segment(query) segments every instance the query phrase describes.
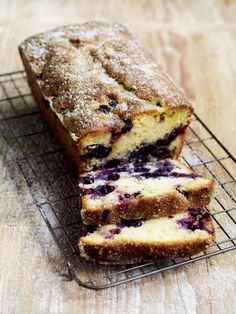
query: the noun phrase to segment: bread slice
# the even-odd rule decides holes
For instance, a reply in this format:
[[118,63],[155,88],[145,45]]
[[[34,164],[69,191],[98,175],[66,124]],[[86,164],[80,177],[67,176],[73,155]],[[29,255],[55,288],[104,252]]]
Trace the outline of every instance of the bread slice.
[[69,156],[77,165],[81,172],[93,169],[108,163],[115,165],[124,161],[139,160],[157,160],[169,157],[178,158],[182,148],[185,130],[191,120],[193,109],[191,104],[178,89],[167,74],[154,60],[151,54],[139,43],[135,39],[125,27],[117,23],[89,22],[89,23],[65,26],[30,37],[18,47],[23,61],[33,96],[52,129],[63,144]]
[[203,177],[199,175],[178,160],[167,159],[155,163],[129,164],[110,169],[106,169],[85,173],[80,176],[79,184],[82,196],[82,209],[81,214],[83,223],[95,225],[110,223],[118,223],[123,219],[148,219],[160,216],[172,215],[181,212],[186,211],[192,207],[202,207],[208,205],[213,194],[215,185],[214,181]]
[[214,239],[214,229],[211,216],[205,210],[195,209],[191,209],[189,212],[177,214],[173,216],[157,218],[143,221],[127,221],[117,225],[113,224],[98,227],[84,226],[83,232],[86,234],[80,238],[79,245],[81,256],[88,260],[95,260],[102,263],[109,263],[126,264],[157,259],[181,257],[194,255],[206,249]]

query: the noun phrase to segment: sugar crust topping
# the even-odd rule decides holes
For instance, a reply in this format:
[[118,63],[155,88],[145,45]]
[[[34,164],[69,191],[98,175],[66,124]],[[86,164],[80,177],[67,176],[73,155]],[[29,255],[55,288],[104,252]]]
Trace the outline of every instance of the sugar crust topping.
[[[123,25],[116,23],[94,22],[65,26],[33,36],[22,43],[19,47],[24,53],[37,77],[44,95],[49,98],[53,110],[60,118],[66,128],[75,138],[79,138],[88,133],[106,129],[113,129],[117,130],[122,128],[126,119],[145,112],[154,112],[161,113],[168,108],[179,106],[187,107],[192,110],[191,104],[177,88],[169,77],[155,61],[149,51],[141,45]],[[110,110],[100,110],[102,106],[107,106]],[[110,105],[112,101],[117,103],[116,107]]]

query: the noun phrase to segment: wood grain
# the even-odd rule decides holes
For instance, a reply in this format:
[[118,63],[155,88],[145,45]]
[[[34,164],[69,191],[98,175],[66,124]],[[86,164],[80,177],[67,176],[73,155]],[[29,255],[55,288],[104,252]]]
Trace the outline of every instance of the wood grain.
[[[236,283],[235,265],[236,253],[232,252],[206,260],[111,289],[96,292],[79,288],[76,283],[66,281],[66,267],[33,203],[26,186],[18,170],[7,153],[7,148],[0,137],[0,259],[0,313],[142,313],[236,313],[236,303],[234,294]],[[154,1],[148,0],[125,1],[85,0],[81,1],[73,0],[38,1],[34,0],[9,1],[0,0],[0,64],[2,73],[22,68],[17,49],[17,44],[30,35],[60,25],[91,20],[117,20],[128,26],[153,52],[158,60],[196,104],[196,111],[209,127],[234,155],[236,152],[236,105],[235,101],[236,97],[236,1],[204,0]]]

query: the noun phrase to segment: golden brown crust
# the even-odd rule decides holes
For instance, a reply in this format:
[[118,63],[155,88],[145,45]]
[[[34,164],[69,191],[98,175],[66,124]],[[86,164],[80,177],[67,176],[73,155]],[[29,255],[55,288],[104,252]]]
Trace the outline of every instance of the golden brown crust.
[[[177,193],[169,193],[168,195],[164,195],[160,197],[143,197],[136,202],[131,202],[127,201],[119,205],[113,207],[115,208],[103,208],[95,210],[91,210],[87,205],[86,200],[84,202],[82,197],[83,208],[81,214],[83,223],[90,225],[100,225],[109,223],[114,224],[120,223],[124,219],[128,220],[137,219],[150,219],[156,217],[167,216],[183,212],[188,210],[188,202],[186,198],[182,195],[178,195],[178,191]],[[103,219],[103,211],[108,210],[111,212],[106,217],[106,219]],[[125,204],[125,211],[123,209]]]
[[21,56],[25,69],[30,86],[34,97],[40,109],[43,114],[49,125],[54,131],[54,133],[64,146],[67,154],[70,159],[73,163],[79,167],[81,166],[81,162],[79,158],[78,147],[77,143],[73,140],[70,134],[60,122],[57,116],[48,106],[43,96],[40,88],[35,78],[35,74],[29,64],[25,57],[24,53],[21,49]]
[[135,243],[129,244],[122,244],[118,246],[114,247],[112,246],[100,247],[87,244],[83,244],[83,252],[82,256],[89,260],[96,261],[102,263],[127,264],[131,264],[139,262],[153,260],[157,259],[161,259],[181,257],[186,257],[190,256],[195,255],[206,249],[212,241],[211,237],[210,239],[198,240],[193,241],[188,244],[184,243],[168,245],[144,245],[135,245]]
[[[176,87],[160,66],[155,63],[150,53],[141,45],[137,42],[124,26],[114,23],[92,22],[80,25],[70,25],[33,36],[22,43],[19,48],[32,90],[33,95],[52,128],[56,129],[57,135],[66,147],[69,154],[83,168],[82,163],[77,156],[80,151],[82,138],[88,134],[95,134],[113,130],[121,130],[124,124],[124,120],[144,113],[149,114],[164,112],[170,109],[189,109],[189,124],[193,110],[189,102]],[[114,108],[110,108],[109,115],[100,111],[100,105],[108,105],[111,100],[116,100],[119,104]],[[43,97],[51,97],[52,108],[45,108]],[[77,140],[71,138],[72,133]],[[72,142],[75,147],[70,147]]]
[[213,197],[215,192],[216,186],[216,182],[212,179],[211,178],[207,187],[203,187],[200,189],[191,189],[187,192],[189,193],[188,200],[191,208],[192,207],[197,207],[201,208],[208,205]]
[[[213,195],[215,187],[215,182],[210,179],[207,185],[198,189],[191,189],[187,190],[187,196],[176,190],[159,196],[149,197],[143,197],[134,202],[126,201],[125,204],[125,210],[123,210],[124,204],[115,206],[112,208],[98,208],[91,210],[86,201],[86,198],[82,196],[82,209],[81,214],[83,223],[90,225],[99,225],[110,223],[117,224],[123,219],[129,220],[136,219],[150,219],[156,217],[170,216],[178,213],[185,212],[190,208],[202,208],[207,205],[208,205]],[[104,220],[103,213],[105,210],[110,212]]]
[[[185,132],[181,133],[183,134],[180,134],[178,138],[179,138],[179,145],[177,147],[177,149],[176,149],[174,158],[177,159],[178,159],[178,158],[180,155],[184,145],[184,142],[186,130],[185,131]],[[189,123],[191,122],[190,120]]]
[[161,105],[166,106],[185,106],[190,104],[177,89],[173,82],[166,74],[160,65],[156,64],[152,55],[148,50],[133,38],[117,39],[113,39],[111,40],[105,40],[101,45],[100,49],[93,51],[93,56],[100,61],[110,76],[114,78],[128,90],[130,89],[134,91],[138,98],[150,101],[160,101]]
[[[153,260],[158,259],[167,259],[179,257],[185,257],[195,255],[203,251],[214,241],[215,235],[210,233],[209,236],[204,238],[195,239],[190,241],[161,243],[152,244],[144,243],[123,243],[113,244],[108,241],[104,244],[98,245],[84,241],[82,237],[79,244],[81,253],[81,255],[88,260],[93,260],[101,263],[130,264],[145,261]],[[213,228],[212,221],[211,224],[211,228]]]

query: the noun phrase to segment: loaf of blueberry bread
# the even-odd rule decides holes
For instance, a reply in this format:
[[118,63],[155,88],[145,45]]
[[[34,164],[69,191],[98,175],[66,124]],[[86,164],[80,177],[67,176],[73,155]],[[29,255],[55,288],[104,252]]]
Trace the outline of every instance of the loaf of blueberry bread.
[[190,208],[197,207],[202,207],[208,205],[214,192],[214,181],[203,177],[199,175],[178,160],[165,159],[161,161],[149,163],[141,163],[137,164],[133,163],[123,165],[110,169],[102,169],[85,173],[80,176],[79,185],[81,190],[82,200],[82,210],[81,212],[83,223],[94,225],[112,223],[118,223],[123,219],[148,219],[160,216],[172,215],[177,213],[186,211]]
[[195,255],[204,250],[208,247],[210,243],[214,241],[214,228],[212,223],[212,219],[208,212],[202,209],[192,209],[184,213],[179,213],[173,216],[156,218],[148,220],[139,220],[123,221],[118,224],[110,224],[99,227],[91,226],[83,226],[82,233],[79,244],[81,255],[88,260],[95,260],[102,263],[111,263],[126,264],[157,259],[180,257]]
[[167,74],[154,60],[150,52],[143,47],[124,26],[116,23],[90,22],[85,24],[64,26],[30,37],[18,47],[24,64],[30,86],[36,101],[51,127],[63,144],[71,160],[75,161],[81,172],[105,166],[115,166],[122,163],[137,160],[147,161],[178,157],[182,148],[185,130],[190,122],[193,111],[192,105],[178,89]]

